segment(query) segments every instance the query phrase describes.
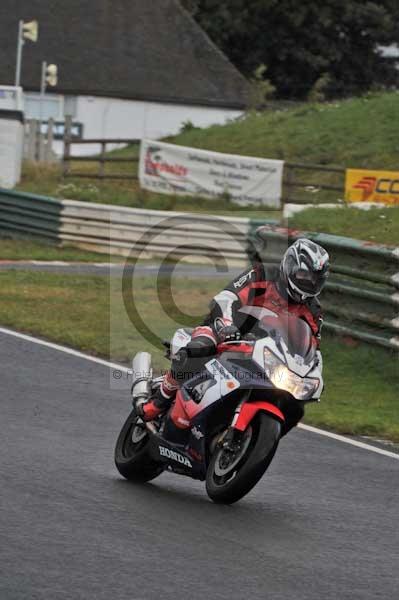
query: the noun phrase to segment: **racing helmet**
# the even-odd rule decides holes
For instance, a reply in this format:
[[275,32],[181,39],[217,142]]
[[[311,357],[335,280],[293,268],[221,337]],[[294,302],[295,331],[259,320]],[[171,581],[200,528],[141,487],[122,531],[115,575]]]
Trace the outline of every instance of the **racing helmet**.
[[309,298],[318,296],[322,290],[329,274],[329,255],[325,249],[311,240],[304,238],[300,238],[293,243],[286,251],[281,262],[280,269],[280,282],[290,298],[299,303],[303,303]]

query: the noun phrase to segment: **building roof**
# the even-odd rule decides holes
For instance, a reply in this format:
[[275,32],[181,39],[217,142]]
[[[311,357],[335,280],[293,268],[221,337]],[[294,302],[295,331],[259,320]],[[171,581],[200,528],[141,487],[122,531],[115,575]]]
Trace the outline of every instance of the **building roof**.
[[176,0],[0,0],[0,84],[14,84],[18,22],[21,18],[25,23],[36,18],[39,22],[39,39],[37,43],[27,41],[24,47],[21,84],[29,91],[38,91],[40,86],[41,61],[58,64],[59,84],[53,91],[66,94],[102,96],[237,108],[243,108],[248,100],[248,83]]

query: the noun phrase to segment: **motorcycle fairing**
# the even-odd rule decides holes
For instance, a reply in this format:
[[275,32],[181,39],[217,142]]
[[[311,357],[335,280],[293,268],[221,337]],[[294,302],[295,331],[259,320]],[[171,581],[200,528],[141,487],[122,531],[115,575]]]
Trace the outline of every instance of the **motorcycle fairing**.
[[285,416],[277,406],[265,401],[255,401],[251,402],[245,402],[242,406],[239,413],[236,414],[232,424],[234,429],[241,431],[245,431],[252,420],[259,411],[264,411],[280,421],[284,423],[285,421]]
[[[202,416],[211,412],[219,406],[223,405],[227,409],[226,401],[231,394],[231,408],[233,412],[239,401],[240,397],[236,392],[242,392],[247,386],[252,392],[251,404],[257,407],[256,411],[252,414],[250,409],[245,408],[242,419],[249,414],[250,421],[257,411],[263,409],[284,422],[284,415],[281,409],[273,402],[272,398],[278,399],[281,395],[281,390],[276,390],[273,385],[262,373],[262,369],[257,370],[254,362],[249,358],[247,369],[240,364],[235,363],[233,354],[229,353],[229,357],[225,359],[222,355],[207,362],[203,372],[185,383],[176,394],[176,399],[169,416],[171,421],[177,430],[181,431],[182,435],[177,434],[178,442],[188,441],[189,431],[193,425],[197,424]],[[263,400],[266,394],[270,397],[268,403]],[[176,439],[176,434],[172,437]]]
[[[200,476],[205,476],[207,466],[206,463],[206,442],[209,441],[209,427],[211,422],[207,419],[215,416],[215,407],[223,407],[223,413],[225,417],[228,413],[228,409],[223,403],[224,398],[219,395],[214,403],[207,403],[199,409],[198,406],[191,397],[187,388],[192,385],[192,381],[189,381],[177,392],[175,402],[167,418],[162,435],[164,439],[173,444],[177,444],[184,448],[189,457],[196,463],[196,467]],[[231,419],[234,413],[235,403],[231,408]],[[194,378],[194,382],[201,379],[200,375],[198,378]]]
[[[191,380],[183,385],[181,389],[177,392],[175,403],[170,414],[171,419],[176,426],[181,429],[188,429],[190,425],[197,415],[216,402],[220,402],[228,395],[240,388],[240,383],[226,367],[217,359],[212,359],[205,364],[205,368],[208,374]],[[202,394],[197,390],[204,389]]]
[[166,469],[176,473],[186,475],[192,478],[200,480],[204,480],[206,476],[206,465],[204,460],[197,460],[184,445],[180,445],[169,441],[160,435],[156,434],[151,434],[151,442],[150,451],[154,460],[164,463]]
[[[288,313],[280,314],[274,313],[268,309],[250,306],[241,308],[239,312],[256,319],[256,330],[263,331],[267,334],[268,341],[268,345],[275,355],[294,373],[301,377],[306,377],[313,369],[317,350],[313,333],[307,322],[302,319]],[[262,340],[258,339],[254,351],[254,358],[263,369],[263,356],[259,356],[259,347],[264,344],[259,344]]]

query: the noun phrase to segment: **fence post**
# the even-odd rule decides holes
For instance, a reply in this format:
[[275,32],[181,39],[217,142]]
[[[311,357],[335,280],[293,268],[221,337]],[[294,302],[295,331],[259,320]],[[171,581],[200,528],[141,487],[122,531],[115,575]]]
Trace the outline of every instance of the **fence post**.
[[70,165],[69,158],[70,160],[71,146],[72,120],[72,116],[66,114],[65,118],[64,135],[64,142],[63,165],[63,176],[66,177],[69,175]]
[[36,157],[37,131],[37,121],[31,118],[28,122],[28,133],[27,156],[28,161],[36,161]]
[[50,117],[48,121],[47,136],[45,150],[45,158],[46,162],[51,162],[52,160],[53,135],[54,133],[54,119]]
[[42,133],[41,128],[42,122],[40,119],[38,122],[38,158],[39,162],[43,162],[45,159],[45,135]]
[[106,142],[102,139],[101,146],[101,152],[99,166],[99,170],[98,174],[100,178],[104,178],[105,173],[105,169],[106,149]]

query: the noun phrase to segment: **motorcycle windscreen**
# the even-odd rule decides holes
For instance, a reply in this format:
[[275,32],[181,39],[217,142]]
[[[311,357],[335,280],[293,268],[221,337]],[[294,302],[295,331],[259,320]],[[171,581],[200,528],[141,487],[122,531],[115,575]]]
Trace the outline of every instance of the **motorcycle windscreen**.
[[244,306],[238,311],[252,318],[257,321],[252,330],[254,334],[258,337],[265,333],[273,338],[278,345],[280,339],[284,341],[290,355],[295,356],[301,356],[304,360],[305,364],[310,364],[314,359],[316,351],[316,345],[314,336],[310,327],[306,321],[293,315],[288,314],[280,315],[268,309],[261,307]]

